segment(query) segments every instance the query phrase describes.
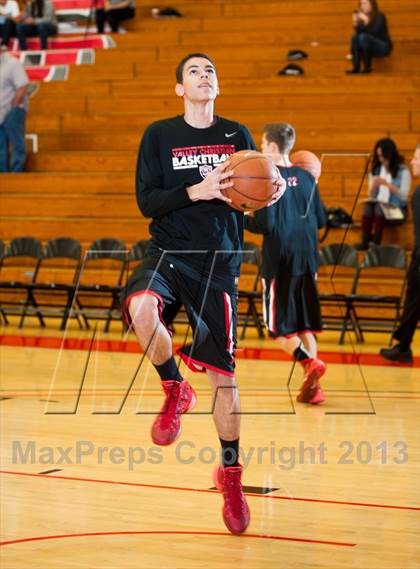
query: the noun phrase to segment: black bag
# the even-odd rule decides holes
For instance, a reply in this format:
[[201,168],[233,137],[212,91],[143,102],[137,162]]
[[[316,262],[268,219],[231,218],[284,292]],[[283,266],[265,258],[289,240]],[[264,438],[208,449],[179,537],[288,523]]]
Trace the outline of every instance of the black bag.
[[352,215],[342,208],[328,208],[326,211],[327,221],[323,235],[319,239],[319,243],[323,242],[326,238],[331,228],[342,228],[347,226],[353,223]]
[[352,217],[347,211],[342,208],[328,208],[327,211],[327,226],[335,228],[345,226],[353,223]]

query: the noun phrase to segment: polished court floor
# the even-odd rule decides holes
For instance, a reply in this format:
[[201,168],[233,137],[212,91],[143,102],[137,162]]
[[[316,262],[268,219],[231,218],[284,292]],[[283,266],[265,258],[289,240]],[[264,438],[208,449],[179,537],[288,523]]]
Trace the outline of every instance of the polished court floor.
[[[1,569],[48,568],[223,568],[233,565],[240,568],[305,568],[416,569],[419,565],[419,337],[415,343],[416,362],[412,367],[384,363],[376,354],[387,341],[386,335],[371,335],[364,346],[352,344],[350,336],[344,347],[338,347],[335,333],[325,333],[320,340],[320,350],[329,367],[323,383],[327,402],[317,408],[295,403],[303,373],[276,349],[275,343],[251,338],[240,345],[237,364],[243,414],[241,440],[244,480],[252,517],[248,532],[239,538],[228,534],[221,516],[222,498],[213,487],[212,472],[218,461],[218,442],[212,422],[210,390],[205,376],[186,372],[198,394],[198,403],[193,412],[184,417],[182,434],[172,447],[156,448],[149,437],[150,425],[162,399],[156,374],[145,362],[138,370],[141,358],[132,337],[123,342],[117,330],[109,335],[70,331],[64,343],[53,324],[41,332],[35,323],[23,332],[11,326],[0,329],[1,381]],[[174,341],[182,342],[182,332]]]

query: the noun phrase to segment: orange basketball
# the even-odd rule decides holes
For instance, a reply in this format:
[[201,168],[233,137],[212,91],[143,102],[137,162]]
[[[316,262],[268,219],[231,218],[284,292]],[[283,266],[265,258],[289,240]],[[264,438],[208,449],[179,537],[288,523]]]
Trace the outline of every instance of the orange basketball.
[[273,195],[277,189],[275,182],[280,176],[278,169],[271,160],[259,152],[250,150],[242,150],[229,157],[230,164],[229,169],[234,170],[234,175],[228,180],[234,182],[234,186],[221,191],[224,195],[232,200],[231,207],[240,211],[256,211],[266,206],[271,200]]
[[321,174],[321,163],[317,156],[313,153],[305,150],[295,152],[291,157],[291,160],[294,165],[298,166],[307,171],[313,175],[317,182]]

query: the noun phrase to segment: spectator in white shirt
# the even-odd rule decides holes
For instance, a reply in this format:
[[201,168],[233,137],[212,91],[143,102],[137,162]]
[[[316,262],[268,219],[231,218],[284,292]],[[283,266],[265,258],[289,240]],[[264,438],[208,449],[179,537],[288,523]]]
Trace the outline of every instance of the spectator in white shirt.
[[[362,218],[362,242],[356,247],[360,250],[367,250],[370,241],[377,245],[381,243],[383,231],[386,224],[396,224],[403,223],[406,219],[408,195],[410,190],[411,178],[409,169],[404,163],[404,157],[400,154],[394,141],[390,138],[382,138],[375,145],[372,161],[372,170],[369,176],[369,198],[364,207]],[[402,214],[401,220],[391,222],[386,220],[384,210],[381,204],[386,204],[400,209]]]

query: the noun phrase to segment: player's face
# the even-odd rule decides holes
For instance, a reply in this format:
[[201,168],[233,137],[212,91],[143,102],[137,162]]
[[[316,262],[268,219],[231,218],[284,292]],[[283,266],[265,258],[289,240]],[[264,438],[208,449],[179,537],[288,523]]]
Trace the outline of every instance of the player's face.
[[372,6],[371,5],[370,0],[360,0],[360,10],[365,14],[370,14],[372,10]]
[[183,83],[177,85],[177,94],[185,97],[192,101],[198,101],[202,102],[214,100],[219,93],[216,71],[212,63],[204,58],[194,57],[187,61],[184,67],[183,74]]
[[416,149],[416,150],[412,159],[410,163],[411,165],[413,176],[418,177],[420,177],[420,149]]
[[262,138],[261,147],[260,146],[262,154],[268,154],[269,152],[269,144],[266,138],[265,133]]

